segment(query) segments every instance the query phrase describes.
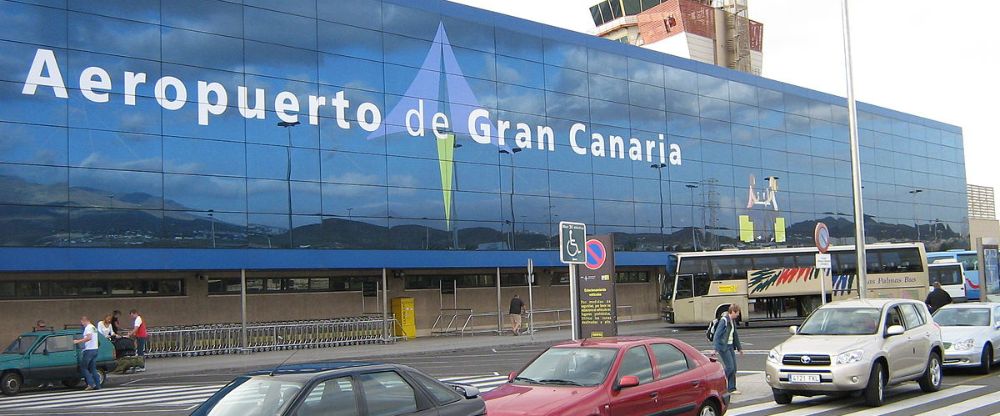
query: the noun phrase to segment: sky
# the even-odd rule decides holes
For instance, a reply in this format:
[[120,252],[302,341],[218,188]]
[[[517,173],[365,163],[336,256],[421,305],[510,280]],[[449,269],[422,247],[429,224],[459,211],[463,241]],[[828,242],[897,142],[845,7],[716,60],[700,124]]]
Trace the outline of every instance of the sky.
[[[1000,33],[995,30],[996,13],[970,3],[954,5],[938,0],[849,0],[854,88],[856,100],[960,126],[963,130],[968,183],[995,187],[1000,193],[1000,127],[993,127],[1000,109]],[[749,17],[764,24],[762,76],[841,96],[846,92],[840,0],[749,0]],[[589,34],[594,27],[588,8],[598,0],[452,0],[456,2]]]

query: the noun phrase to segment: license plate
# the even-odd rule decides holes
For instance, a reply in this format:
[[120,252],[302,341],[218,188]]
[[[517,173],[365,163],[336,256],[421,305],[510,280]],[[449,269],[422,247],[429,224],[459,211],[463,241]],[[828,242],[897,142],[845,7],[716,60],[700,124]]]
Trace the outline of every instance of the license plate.
[[818,374],[793,374],[789,376],[791,382],[800,383],[817,383],[821,382],[820,375]]

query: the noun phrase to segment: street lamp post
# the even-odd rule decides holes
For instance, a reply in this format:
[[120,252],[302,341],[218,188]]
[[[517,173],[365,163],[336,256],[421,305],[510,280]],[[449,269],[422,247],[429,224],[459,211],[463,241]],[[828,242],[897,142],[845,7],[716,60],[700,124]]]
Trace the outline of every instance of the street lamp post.
[[866,299],[867,279],[865,243],[865,230],[861,180],[860,157],[856,101],[854,96],[850,38],[849,16],[847,0],[841,0],[842,10],[842,17],[846,89],[849,122],[852,172],[852,190],[854,206],[855,241],[855,252],[859,285],[859,295],[861,299]]
[[690,215],[692,235],[693,249],[694,251],[698,251],[698,245],[696,232],[695,227],[694,213],[695,211],[694,194],[694,190],[698,188],[698,185],[691,183],[685,185],[690,191],[691,215]]
[[658,174],[658,180],[657,184],[659,193],[659,238],[661,242],[661,251],[665,251],[664,223],[663,208],[662,172],[662,171],[667,165],[664,163],[660,163],[651,165],[651,168],[656,169]]
[[[451,206],[452,223],[451,225],[452,231],[453,249],[457,250],[459,247],[459,237],[457,224],[455,223],[458,217],[457,210],[457,199],[454,195],[451,199],[452,208]],[[454,183],[454,190],[457,194],[459,191],[459,175],[457,175],[457,168],[454,164],[454,153],[453,158],[452,176]],[[461,143],[454,143],[453,147],[456,151],[463,146]]]
[[510,246],[511,250],[514,250],[516,245],[516,221],[514,204],[515,182],[515,173],[514,154],[521,152],[524,149],[518,147],[507,149],[502,149],[498,152],[502,154],[507,154],[510,156],[511,178],[510,206],[511,222],[511,229]]
[[292,206],[291,178],[292,164],[292,152],[291,129],[301,123],[297,121],[293,122],[287,122],[284,121],[277,123],[278,126],[287,129],[287,144],[286,179],[287,193],[288,215],[288,238],[289,248],[292,248],[292,231],[293,227]]
[[215,222],[214,213],[214,209],[209,209],[208,212],[208,216],[210,217],[211,229],[211,234],[212,248],[216,248]]
[[916,202],[917,194],[924,192],[922,189],[914,189],[907,192],[912,196],[913,206],[913,219],[916,232],[916,240],[919,241],[921,240],[918,220],[917,215],[917,207]]

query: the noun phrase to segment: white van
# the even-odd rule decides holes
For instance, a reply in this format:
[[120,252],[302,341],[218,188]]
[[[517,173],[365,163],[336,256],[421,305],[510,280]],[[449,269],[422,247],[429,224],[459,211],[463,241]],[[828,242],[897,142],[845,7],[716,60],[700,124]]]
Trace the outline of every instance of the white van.
[[953,259],[939,259],[928,265],[929,282],[932,289],[935,282],[940,282],[942,287],[952,298],[955,303],[965,302],[967,300],[964,269],[961,263]]

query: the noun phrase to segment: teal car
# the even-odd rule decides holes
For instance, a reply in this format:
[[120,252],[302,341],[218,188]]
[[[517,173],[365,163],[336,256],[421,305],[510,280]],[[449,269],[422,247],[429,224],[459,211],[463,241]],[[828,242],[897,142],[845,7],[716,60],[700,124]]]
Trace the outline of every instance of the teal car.
[[[52,383],[61,383],[67,387],[80,387],[83,383],[83,376],[80,367],[83,346],[78,347],[72,340],[83,337],[80,330],[49,331],[28,332],[21,335],[10,344],[0,355],[0,390],[5,395],[11,396],[19,393],[24,386],[37,386]],[[99,346],[97,365],[101,385],[106,381],[106,373],[116,368],[114,346],[108,339],[99,336]]]

